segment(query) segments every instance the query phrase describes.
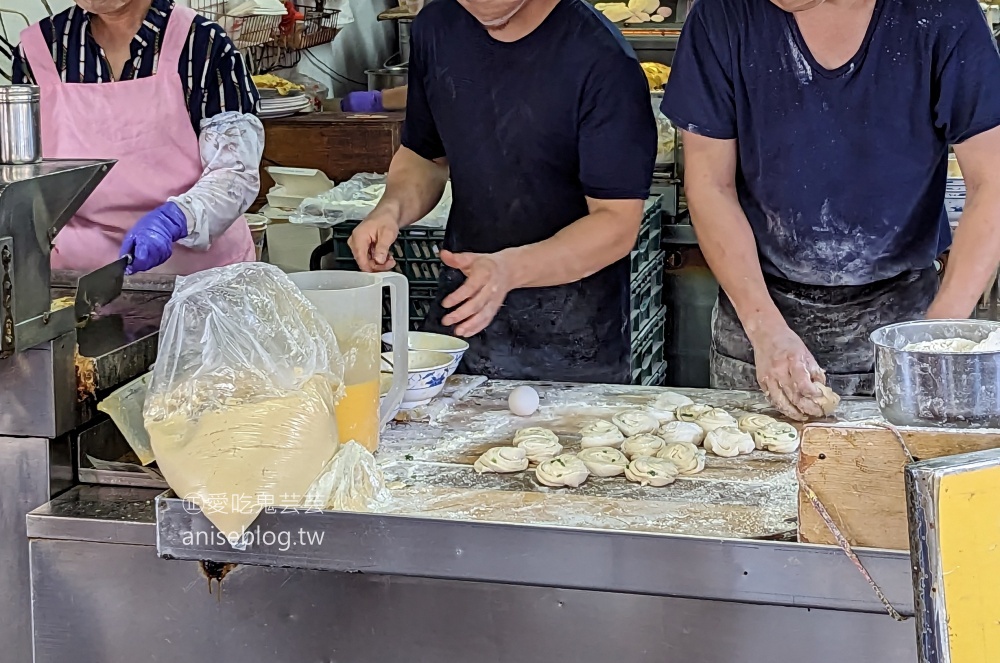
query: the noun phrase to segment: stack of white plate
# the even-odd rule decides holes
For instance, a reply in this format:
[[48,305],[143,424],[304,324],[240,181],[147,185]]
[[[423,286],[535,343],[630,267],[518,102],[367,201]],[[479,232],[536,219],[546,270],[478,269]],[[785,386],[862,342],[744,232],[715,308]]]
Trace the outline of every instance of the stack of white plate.
[[284,96],[280,96],[272,90],[261,90],[261,96],[259,117],[263,119],[271,119],[291,116],[297,113],[309,110],[311,106],[310,98],[300,91],[293,91]]
[[958,220],[964,210],[966,195],[966,186],[964,178],[950,178],[947,179],[945,198],[945,205],[948,215],[950,221],[954,222]]

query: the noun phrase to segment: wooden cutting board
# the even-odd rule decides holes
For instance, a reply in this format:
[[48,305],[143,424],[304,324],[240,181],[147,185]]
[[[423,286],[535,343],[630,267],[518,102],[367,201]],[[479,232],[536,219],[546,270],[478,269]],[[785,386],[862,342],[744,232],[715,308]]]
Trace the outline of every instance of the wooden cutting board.
[[[909,549],[909,534],[903,469],[907,461],[906,455],[895,433],[884,428],[859,424],[814,424],[804,428],[798,470],[800,483],[811,487],[850,543],[857,546],[901,550]],[[921,460],[1000,447],[1000,431],[975,431],[954,429],[898,428],[914,459]],[[798,493],[798,537],[801,542],[836,545],[836,540],[802,489]]]

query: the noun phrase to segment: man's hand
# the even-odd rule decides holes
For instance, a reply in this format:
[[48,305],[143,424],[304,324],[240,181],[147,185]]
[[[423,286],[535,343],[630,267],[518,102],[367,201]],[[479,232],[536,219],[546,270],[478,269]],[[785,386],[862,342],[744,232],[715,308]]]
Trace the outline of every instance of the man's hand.
[[825,375],[800,338],[788,326],[766,329],[756,337],[754,345],[758,383],[771,403],[786,416],[795,420],[804,421],[812,417],[824,417],[824,412],[815,400],[822,395],[813,382],[826,383]]
[[453,253],[449,251],[442,251],[440,255],[445,265],[461,271],[466,275],[466,282],[454,292],[443,300],[442,305],[447,309],[458,308],[445,316],[441,322],[446,326],[457,326],[456,334],[461,337],[470,337],[479,333],[490,324],[512,288],[511,274],[503,254]]
[[399,222],[391,213],[377,209],[356,227],[348,241],[349,246],[360,269],[365,272],[384,272],[391,271],[397,264],[389,252],[399,233]]

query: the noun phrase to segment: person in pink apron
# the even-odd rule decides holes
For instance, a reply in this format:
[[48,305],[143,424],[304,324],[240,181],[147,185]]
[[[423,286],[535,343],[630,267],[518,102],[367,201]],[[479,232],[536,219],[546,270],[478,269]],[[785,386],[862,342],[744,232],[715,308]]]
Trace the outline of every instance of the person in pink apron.
[[23,32],[14,61],[14,81],[39,85],[41,94],[42,140],[44,158],[117,159],[117,164],[56,238],[51,258],[52,268],[89,272],[128,254],[133,259],[128,271],[186,275],[205,269],[255,259],[253,240],[243,214],[259,192],[259,165],[263,148],[263,126],[253,113],[259,98],[238,52],[220,27],[170,0],[77,0],[76,6]]

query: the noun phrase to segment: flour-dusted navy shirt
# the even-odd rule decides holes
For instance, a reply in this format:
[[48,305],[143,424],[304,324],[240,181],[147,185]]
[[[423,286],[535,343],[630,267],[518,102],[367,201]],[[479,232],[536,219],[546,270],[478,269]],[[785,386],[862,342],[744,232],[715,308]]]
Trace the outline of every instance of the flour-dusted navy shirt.
[[809,285],[863,285],[927,267],[951,244],[944,205],[948,147],[1000,125],[1000,56],[977,0],[878,0],[861,49],[846,65],[827,71],[813,59],[792,16],[765,0],[699,0],[685,24],[662,106],[664,113],[681,128],[710,138],[739,140],[737,184],[741,204],[752,226],[765,273]]
[[[656,154],[656,130],[647,83],[634,53],[614,26],[583,0],[562,0],[536,30],[514,43],[499,42],[455,0],[429,2],[413,23],[407,113],[402,143],[426,159],[448,158],[454,196],[444,244],[453,251],[490,253],[545,240],[589,213],[586,199],[647,199]],[[629,374],[628,294],[629,262],[621,261],[579,282],[552,288],[533,288],[511,292],[490,326],[470,341],[465,369],[495,378],[625,382]],[[444,270],[438,302],[428,316],[428,329],[439,329],[443,311],[439,301],[465,280],[459,271]]]

